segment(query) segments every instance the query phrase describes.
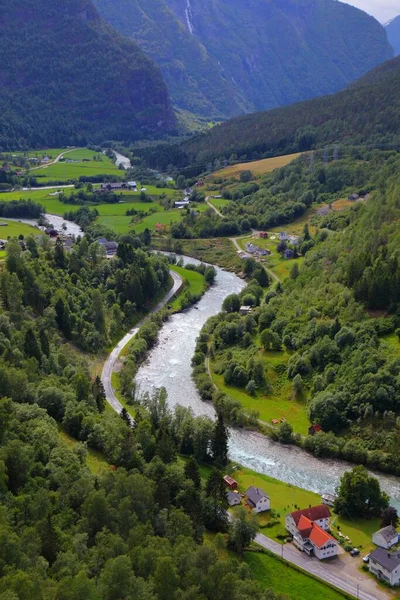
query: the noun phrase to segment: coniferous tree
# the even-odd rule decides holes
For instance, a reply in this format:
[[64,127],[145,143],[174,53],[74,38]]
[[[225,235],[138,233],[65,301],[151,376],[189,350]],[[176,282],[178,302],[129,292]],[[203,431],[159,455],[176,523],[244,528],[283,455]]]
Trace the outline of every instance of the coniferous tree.
[[41,349],[44,355],[48,357],[50,356],[50,349],[49,340],[46,331],[42,327],[39,332],[39,336]]
[[227,429],[225,426],[222,411],[219,411],[217,421],[215,425],[215,429],[213,438],[212,443],[212,454],[214,462],[217,466],[222,467],[226,466],[228,463],[228,444],[229,434]]
[[40,363],[42,357],[37,338],[34,332],[31,328],[28,328],[25,334],[24,347],[25,354],[29,357],[33,357]]
[[184,471],[185,477],[193,482],[195,489],[200,489],[201,485],[201,477],[199,468],[194,458],[190,457],[188,461],[185,464]]

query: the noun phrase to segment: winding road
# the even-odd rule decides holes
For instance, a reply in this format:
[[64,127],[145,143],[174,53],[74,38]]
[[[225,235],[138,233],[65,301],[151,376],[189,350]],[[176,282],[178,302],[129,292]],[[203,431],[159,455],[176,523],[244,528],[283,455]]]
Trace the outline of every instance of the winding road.
[[122,338],[118,344],[114,348],[106,360],[102,371],[101,378],[105,391],[107,401],[114,410],[120,415],[123,407],[115,394],[112,384],[112,377],[119,355],[126,346],[138,332],[148,319],[150,315],[157,312],[179,291],[183,284],[183,280],[181,276],[174,272],[170,271],[173,281],[173,286],[159,303],[153,307],[149,314],[144,318]]
[[205,199],[205,201],[207,204],[219,217],[224,219],[225,217],[210,201],[211,196],[207,196]]

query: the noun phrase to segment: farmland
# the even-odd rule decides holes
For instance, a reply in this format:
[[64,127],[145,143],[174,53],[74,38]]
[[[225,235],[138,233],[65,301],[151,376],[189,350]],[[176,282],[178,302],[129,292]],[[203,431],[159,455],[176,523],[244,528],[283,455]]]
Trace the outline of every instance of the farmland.
[[[69,181],[83,176],[90,177],[100,175],[113,175],[118,176],[123,175],[121,171],[114,163],[112,159],[100,152],[95,152],[88,149],[76,149],[68,152],[65,156],[65,162],[60,161],[55,164],[35,169],[33,173],[40,183],[47,183],[51,181]],[[71,163],[66,160],[80,161]]]
[[[26,237],[30,235],[37,235],[42,234],[40,230],[27,224],[21,223],[17,221],[9,220],[1,218],[0,221],[0,238],[5,240],[9,237],[18,237],[20,234]],[[2,224],[6,223],[6,226],[2,225]]]
[[300,154],[298,153],[288,155],[271,158],[253,162],[240,163],[233,165],[231,165],[217,172],[213,173],[212,177],[239,178],[241,172],[249,170],[255,175],[258,176],[268,173],[278,168],[285,166],[300,156]]

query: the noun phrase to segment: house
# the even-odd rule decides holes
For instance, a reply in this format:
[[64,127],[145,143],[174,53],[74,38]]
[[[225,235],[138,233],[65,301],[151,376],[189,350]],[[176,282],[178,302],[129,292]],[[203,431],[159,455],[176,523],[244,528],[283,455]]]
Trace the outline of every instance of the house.
[[133,182],[112,182],[102,183],[101,186],[100,191],[104,192],[105,191],[113,191],[123,189],[130,189],[134,191],[136,191],[136,182],[132,181]]
[[293,542],[300,550],[306,552],[309,556],[314,555],[320,560],[333,557],[338,554],[339,548],[337,541],[328,533],[329,525],[329,519],[331,515],[329,508],[325,505],[318,506],[293,512],[286,516],[286,528],[293,537]]
[[186,199],[182,201],[178,201],[174,203],[175,208],[180,208],[180,209],[188,207],[190,203],[188,199]]
[[229,490],[227,490],[227,498],[229,506],[233,507],[241,504],[241,496],[237,493],[233,491]]
[[45,156],[42,160],[42,162],[47,164],[50,160],[51,159],[47,156]]
[[266,232],[260,232],[259,235],[260,238],[263,239],[267,239],[268,237],[268,233]]
[[128,181],[126,185],[127,185],[128,189],[131,189],[135,191],[137,187],[137,185],[136,181]]
[[255,245],[250,242],[248,242],[245,247],[247,252],[254,255],[261,256],[266,256],[271,254],[270,250],[265,248],[261,248]]
[[252,508],[254,512],[258,513],[267,511],[271,509],[270,502],[270,498],[262,489],[252,486],[248,488],[245,494],[246,499],[246,503]]
[[308,430],[308,435],[314,435],[319,432],[322,431],[322,426],[319,424],[313,424],[315,425],[311,425]]
[[360,194],[355,193],[351,194],[348,198],[350,201],[354,201],[358,199],[359,199],[359,195]]
[[329,507],[323,504],[313,507],[309,507],[308,509],[298,510],[287,515],[286,516],[286,528],[293,537],[297,531],[299,522],[302,516],[303,516],[315,523],[324,530],[329,530],[329,521],[331,514]]
[[63,241],[63,246],[65,250],[69,252],[70,251],[72,250],[73,244],[74,243],[72,239],[70,238],[68,238]]
[[245,306],[241,306],[239,312],[240,315],[245,316],[251,313],[252,312],[252,308],[251,306],[247,306],[243,305]]
[[58,236],[58,232],[52,227],[47,227],[44,231],[47,236],[54,238]]
[[389,553],[385,550],[381,548],[378,548],[371,553],[369,557],[369,571],[373,574],[380,580],[384,581],[392,586],[396,586],[400,585],[400,551]]
[[389,549],[398,543],[399,535],[395,528],[391,525],[383,528],[378,531],[372,535],[372,540],[374,544],[380,547],[385,549]]
[[155,227],[155,231],[159,233],[164,232],[166,230],[166,226],[165,225],[160,223],[156,223]]
[[281,241],[289,241],[290,236],[285,232],[280,232],[278,235],[278,239]]
[[294,257],[294,251],[290,249],[286,249],[284,253],[284,258],[287,259],[293,259]]
[[238,487],[238,483],[233,478],[228,475],[225,475],[223,478],[225,484],[229,489],[233,490],[237,490]]
[[116,253],[118,248],[118,244],[114,241],[110,241],[105,238],[99,238],[97,241],[99,245],[103,247],[106,251],[106,255],[109,257],[115,256]]

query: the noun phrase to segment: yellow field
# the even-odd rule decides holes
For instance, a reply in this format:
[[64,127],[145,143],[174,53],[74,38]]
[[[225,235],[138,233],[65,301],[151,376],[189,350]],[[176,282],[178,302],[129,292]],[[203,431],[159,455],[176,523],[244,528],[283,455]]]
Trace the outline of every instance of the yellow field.
[[275,157],[261,160],[253,162],[241,163],[227,167],[213,174],[213,176],[232,177],[239,178],[242,171],[251,170],[256,175],[262,175],[270,172],[278,168],[285,166],[300,156],[300,153],[296,153],[290,155]]

